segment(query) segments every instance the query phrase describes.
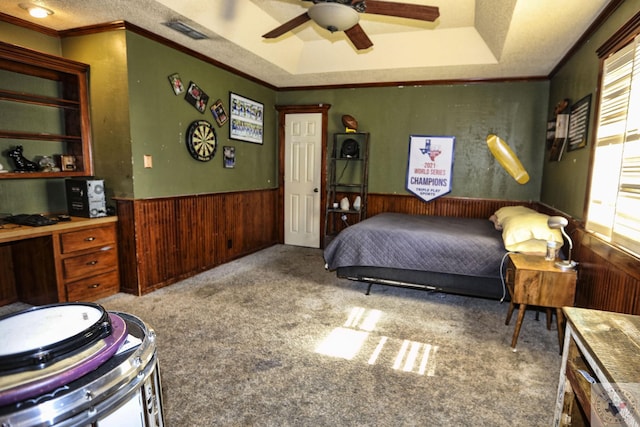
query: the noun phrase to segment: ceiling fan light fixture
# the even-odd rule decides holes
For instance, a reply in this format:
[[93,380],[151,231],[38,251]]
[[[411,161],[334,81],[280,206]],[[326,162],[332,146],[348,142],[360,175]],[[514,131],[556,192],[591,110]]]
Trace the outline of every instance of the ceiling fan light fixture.
[[359,19],[359,13],[351,7],[336,3],[316,3],[308,10],[308,14],[314,22],[331,32],[342,31],[348,30],[358,23]]

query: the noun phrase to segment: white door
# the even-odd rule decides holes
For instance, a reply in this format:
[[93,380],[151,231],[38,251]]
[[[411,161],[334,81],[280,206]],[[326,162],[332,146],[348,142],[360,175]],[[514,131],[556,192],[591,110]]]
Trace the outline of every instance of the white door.
[[322,145],[322,113],[305,113],[303,114],[287,114],[285,118],[285,154],[284,177],[284,243],[292,245],[319,248],[320,244],[321,161]]

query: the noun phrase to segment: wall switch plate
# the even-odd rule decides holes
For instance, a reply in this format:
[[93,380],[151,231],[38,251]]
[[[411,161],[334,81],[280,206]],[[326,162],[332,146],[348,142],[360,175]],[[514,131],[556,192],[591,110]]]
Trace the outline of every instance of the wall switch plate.
[[145,168],[151,168],[153,167],[152,162],[152,156],[150,155],[144,155],[144,161],[143,159],[144,167]]

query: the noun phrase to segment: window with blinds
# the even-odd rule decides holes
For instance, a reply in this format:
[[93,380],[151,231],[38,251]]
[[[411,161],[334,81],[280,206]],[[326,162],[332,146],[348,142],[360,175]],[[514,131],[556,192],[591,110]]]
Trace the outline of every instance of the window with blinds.
[[603,236],[613,243],[640,256],[640,36],[636,36],[633,41],[604,60],[601,87],[601,93],[596,141],[588,206],[586,228]]

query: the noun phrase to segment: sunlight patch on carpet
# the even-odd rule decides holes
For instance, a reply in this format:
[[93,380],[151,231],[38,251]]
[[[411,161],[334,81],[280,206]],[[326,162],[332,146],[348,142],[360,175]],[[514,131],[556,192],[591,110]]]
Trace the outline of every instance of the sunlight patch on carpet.
[[[391,338],[386,336],[372,337],[371,332],[375,331],[377,323],[384,313],[378,310],[367,310],[361,307],[354,307],[350,312],[346,321],[343,325],[332,330],[327,337],[320,342],[315,351],[320,354],[352,361],[361,352],[366,353],[371,352],[367,362],[370,366],[380,362],[389,364],[389,359],[386,355],[391,354],[393,362],[391,368],[399,371],[415,373],[419,375],[434,376],[436,367],[436,356],[439,346],[398,338]],[[374,339],[378,339],[377,343],[369,342]]]

